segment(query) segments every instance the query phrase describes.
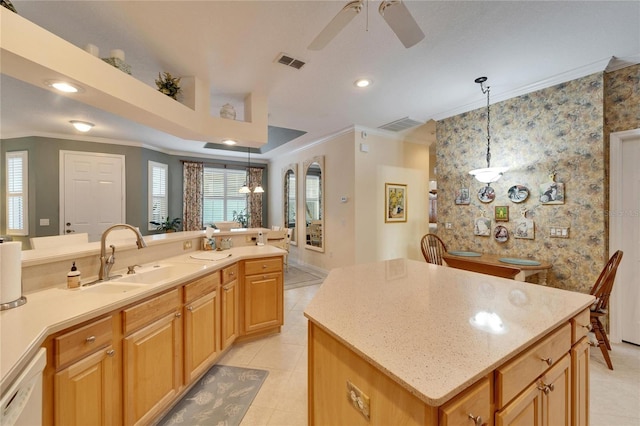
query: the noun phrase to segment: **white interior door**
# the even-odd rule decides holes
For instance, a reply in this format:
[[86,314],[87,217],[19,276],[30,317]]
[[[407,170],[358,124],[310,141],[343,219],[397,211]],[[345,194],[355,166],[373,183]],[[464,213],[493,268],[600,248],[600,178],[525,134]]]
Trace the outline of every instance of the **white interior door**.
[[89,233],[89,241],[98,241],[106,228],[117,223],[125,223],[125,159],[124,155],[65,151],[60,151],[60,202],[61,234],[76,233]]
[[610,244],[610,255],[618,249],[623,251],[624,255],[617,272],[613,293],[615,303],[611,308],[611,332],[613,341],[624,341],[640,345],[640,279],[640,211],[640,147],[640,129],[629,132],[623,132],[611,138],[611,153],[612,157],[611,178],[612,188],[610,214],[611,235]]

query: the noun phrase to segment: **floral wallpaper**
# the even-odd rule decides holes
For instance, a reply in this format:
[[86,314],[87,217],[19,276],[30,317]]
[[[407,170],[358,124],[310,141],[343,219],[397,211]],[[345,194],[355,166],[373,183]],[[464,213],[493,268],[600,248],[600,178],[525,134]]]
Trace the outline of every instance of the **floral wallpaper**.
[[[486,107],[437,122],[436,162],[438,187],[438,234],[450,250],[470,250],[550,262],[553,266],[547,277],[548,285],[588,293],[606,260],[605,208],[604,105],[604,73],[598,73],[491,105],[491,138],[492,166],[506,166],[511,167],[499,181],[490,185],[495,191],[495,200],[486,203],[479,201],[478,192],[483,186],[468,174],[469,170],[486,167]],[[491,230],[500,224],[508,229],[509,235],[507,241],[499,242],[491,232],[489,236],[474,236],[475,219],[483,216],[491,220]],[[551,186],[550,175],[555,174],[555,181],[564,185],[564,196],[555,203],[543,203],[543,191]],[[534,223],[534,239],[515,238],[516,222],[524,215]],[[530,194],[523,201],[515,202],[509,198],[509,189],[517,185],[524,186]],[[496,222],[493,213],[496,206],[508,206],[509,220]],[[551,227],[569,227],[569,238],[551,238]],[[469,188],[469,205],[455,204],[456,196],[462,188]],[[451,223],[451,228],[446,230],[445,223]]]
[[640,64],[638,64],[605,74],[605,108],[606,112],[605,123],[607,135],[611,132],[615,132],[640,128]]

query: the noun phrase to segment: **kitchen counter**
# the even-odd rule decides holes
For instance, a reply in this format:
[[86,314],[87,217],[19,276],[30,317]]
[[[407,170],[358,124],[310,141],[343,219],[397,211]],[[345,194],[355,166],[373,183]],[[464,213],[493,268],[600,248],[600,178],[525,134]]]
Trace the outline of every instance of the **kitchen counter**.
[[[440,406],[589,306],[593,301],[593,296],[404,259],[396,259],[370,264],[359,265],[332,270],[305,311],[305,316],[316,326],[426,404],[433,407]],[[480,312],[485,313],[499,322],[494,328],[479,323]]]
[[[173,264],[178,263],[194,265],[184,275],[153,285],[140,286],[125,292],[105,292],[95,291],[103,284],[75,289],[68,289],[62,285],[27,294],[27,303],[20,307],[0,312],[0,373],[1,377],[0,388],[3,391],[8,388],[28,361],[36,352],[47,336],[95,317],[115,310],[143,299],[184,282],[206,274],[241,260],[270,256],[283,256],[286,252],[271,245],[234,247],[221,252],[192,252],[142,265],[143,269],[158,264]],[[231,255],[221,260],[214,261],[194,259],[190,256],[197,253],[222,253]],[[111,275],[126,274],[126,268],[113,271]]]

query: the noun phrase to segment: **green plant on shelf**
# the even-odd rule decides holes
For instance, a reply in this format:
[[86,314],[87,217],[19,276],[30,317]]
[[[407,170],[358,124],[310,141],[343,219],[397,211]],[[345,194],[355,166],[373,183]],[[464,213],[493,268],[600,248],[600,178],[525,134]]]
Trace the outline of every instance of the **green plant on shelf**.
[[248,226],[249,215],[246,213],[246,209],[244,209],[239,212],[234,210],[233,212],[233,216],[232,220],[236,222],[240,223],[242,228],[247,228]]
[[156,231],[169,232],[175,232],[179,230],[181,222],[180,218],[169,219],[171,218],[169,217],[160,221],[150,221],[149,223],[156,226]]
[[162,75],[159,72],[159,78],[155,80],[155,82],[160,92],[172,98],[177,100],[177,96],[182,92],[180,85],[181,77],[174,77],[168,72],[163,72]]

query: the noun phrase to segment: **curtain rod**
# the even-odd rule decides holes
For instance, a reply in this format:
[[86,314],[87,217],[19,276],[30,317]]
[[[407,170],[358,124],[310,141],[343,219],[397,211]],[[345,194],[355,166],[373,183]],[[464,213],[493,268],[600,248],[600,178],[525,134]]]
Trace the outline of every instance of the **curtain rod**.
[[[237,161],[238,164],[221,163],[187,160],[181,159],[183,160],[178,160],[182,163],[194,163],[206,165],[211,166],[220,166],[224,168],[240,168],[244,167],[241,161]],[[255,168],[266,169],[266,164],[256,163],[256,165],[252,164],[251,168]]]

